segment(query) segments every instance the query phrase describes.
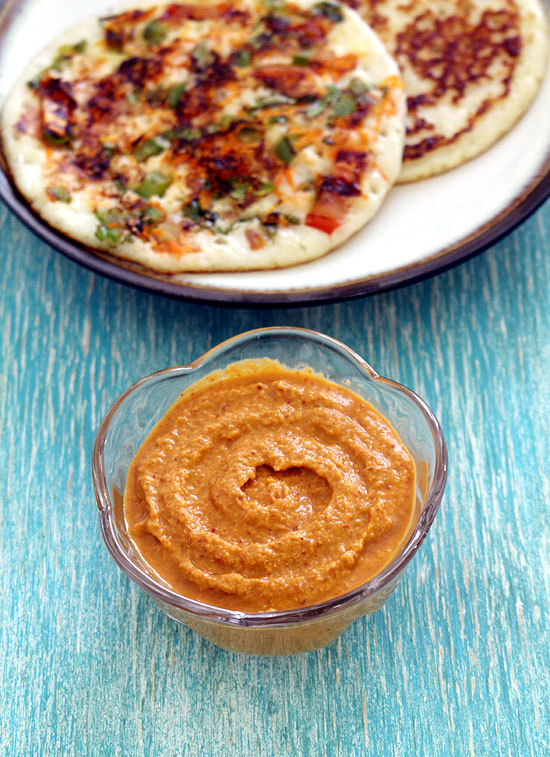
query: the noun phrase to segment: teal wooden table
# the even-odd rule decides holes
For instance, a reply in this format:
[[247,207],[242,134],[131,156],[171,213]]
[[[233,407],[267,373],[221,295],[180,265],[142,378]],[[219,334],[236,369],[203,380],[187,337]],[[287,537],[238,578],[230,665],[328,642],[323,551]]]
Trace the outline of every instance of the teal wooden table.
[[[0,749],[1,755],[305,755],[432,756],[550,754],[550,483],[550,206],[548,202],[516,232],[482,255],[436,278],[390,293],[342,304],[291,310],[232,310],[163,299],[118,285],[76,266],[30,234],[5,208],[0,208],[1,438],[0,461],[1,572]],[[123,389],[148,372],[191,360],[217,341],[253,327],[286,324],[318,329],[349,343],[380,371],[420,392],[439,416],[449,443],[450,470],[447,490],[432,532],[384,610],[354,623],[335,644],[321,651],[289,658],[246,657],[221,651],[167,618],[115,567],[101,540],[89,465],[94,435],[106,409]]]

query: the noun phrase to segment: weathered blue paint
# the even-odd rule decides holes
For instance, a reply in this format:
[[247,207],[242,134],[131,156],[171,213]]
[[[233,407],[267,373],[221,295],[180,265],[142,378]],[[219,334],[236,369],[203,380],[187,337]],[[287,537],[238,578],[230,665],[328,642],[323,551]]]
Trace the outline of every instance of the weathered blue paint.
[[[350,303],[284,311],[228,309],[183,303],[133,291],[87,272],[38,241],[4,208],[0,208],[1,437],[0,460],[1,572],[0,753],[8,755],[297,755],[438,756],[467,755],[544,755],[550,751],[549,667],[550,545],[548,534],[550,423],[550,206],[548,202],[531,220],[487,253],[431,280],[391,293]],[[125,387],[148,372],[192,359],[216,342],[246,329],[275,324],[307,326],[337,336],[365,356],[378,370],[419,391],[439,414],[450,446],[450,477],[442,508],[429,539],[384,611],[355,623],[334,646],[295,658],[249,658],[221,651],[168,619],[118,571],[102,544],[91,483],[90,457],[95,431],[107,407]]]

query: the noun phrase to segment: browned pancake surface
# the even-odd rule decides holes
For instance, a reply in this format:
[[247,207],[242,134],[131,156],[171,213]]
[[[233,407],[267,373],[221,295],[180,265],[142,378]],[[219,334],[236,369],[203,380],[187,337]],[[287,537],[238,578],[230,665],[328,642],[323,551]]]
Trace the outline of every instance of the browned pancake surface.
[[517,2],[513,0],[440,0],[436,3],[422,0],[402,4],[396,0],[345,0],[374,28],[396,59],[404,75],[408,94],[407,136],[401,180],[411,180],[452,167],[480,152],[509,128],[530,103],[545,69],[546,34],[544,14],[534,2]]

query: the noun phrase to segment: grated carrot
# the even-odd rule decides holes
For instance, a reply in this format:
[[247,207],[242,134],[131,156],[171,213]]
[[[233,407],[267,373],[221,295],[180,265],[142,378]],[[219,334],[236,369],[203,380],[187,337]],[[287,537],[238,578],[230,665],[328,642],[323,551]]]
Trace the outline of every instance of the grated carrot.
[[390,184],[389,178],[387,176],[380,166],[377,162],[374,162],[374,165],[383,178],[386,182],[388,184]]
[[[292,144],[296,150],[300,150],[315,142],[323,132],[318,129],[316,130],[310,130],[299,139]],[[291,135],[296,132],[301,133],[300,127],[296,127],[289,130],[289,134]]]
[[283,170],[283,172],[287,182],[292,189],[296,188],[295,187],[292,173],[291,169],[288,167]]

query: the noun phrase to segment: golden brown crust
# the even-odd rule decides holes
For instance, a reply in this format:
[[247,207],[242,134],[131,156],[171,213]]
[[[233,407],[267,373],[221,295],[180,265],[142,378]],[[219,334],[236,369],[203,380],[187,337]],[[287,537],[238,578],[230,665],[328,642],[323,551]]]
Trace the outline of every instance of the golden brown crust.
[[[73,236],[157,269],[175,271],[274,267],[317,257],[345,240],[373,215],[399,170],[405,97],[395,64],[358,17],[331,3],[288,4],[273,10],[254,0],[242,0],[241,4],[171,5],[137,9],[103,19],[97,39],[62,45],[47,65],[34,74],[26,91],[19,85],[15,120],[6,115],[4,130],[17,182],[44,215],[65,231],[63,219],[79,203],[95,220],[76,229]],[[25,165],[16,152],[26,147],[41,154],[43,186],[26,188]],[[345,151],[357,154],[352,177],[337,155]],[[347,39],[337,35],[340,27],[347,29]]]
[[379,34],[403,71],[407,87],[408,123],[402,177],[414,178],[423,173],[422,165],[427,166],[426,173],[439,173],[437,154],[444,155],[440,168],[445,170],[453,160],[457,164],[479,152],[510,128],[530,102],[545,69],[546,45],[544,16],[538,3],[529,0],[438,0],[431,2],[421,0],[401,4],[396,0],[345,0],[357,9]]

